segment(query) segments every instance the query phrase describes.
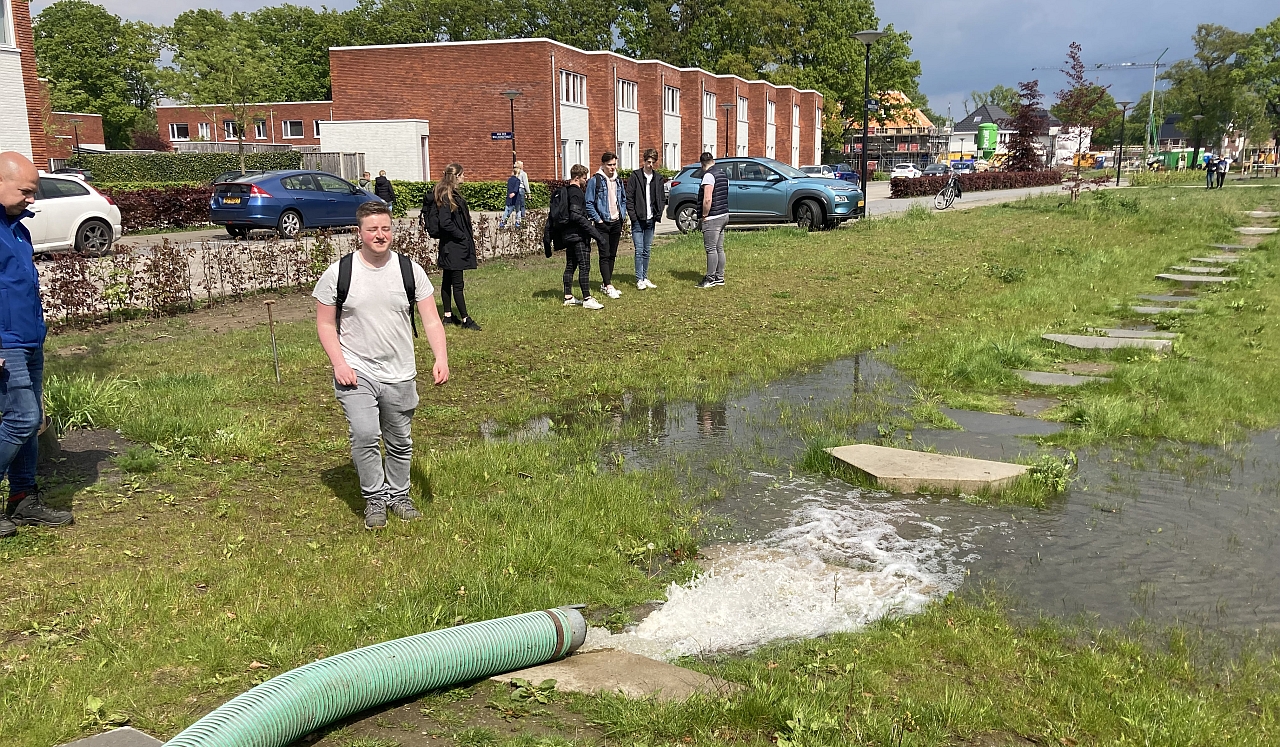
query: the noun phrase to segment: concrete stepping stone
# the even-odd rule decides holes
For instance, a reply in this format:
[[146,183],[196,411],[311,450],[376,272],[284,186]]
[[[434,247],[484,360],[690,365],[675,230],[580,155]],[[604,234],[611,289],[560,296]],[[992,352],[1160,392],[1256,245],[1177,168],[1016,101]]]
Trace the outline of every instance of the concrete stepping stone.
[[67,743],[61,747],[160,747],[164,742],[145,733],[131,727],[125,726]]
[[1215,255],[1207,257],[1196,257],[1190,258],[1190,261],[1211,264],[1230,264],[1240,261],[1241,257],[1234,255]]
[[1078,361],[1060,364],[1060,368],[1064,371],[1072,374],[1092,376],[1104,376],[1112,372],[1116,368],[1116,364],[1107,362],[1091,361]]
[[1248,227],[1238,227],[1234,229],[1239,234],[1250,236],[1255,236],[1268,235],[1280,233],[1280,228],[1272,227],[1258,227],[1250,226]]
[[1090,331],[1109,337],[1118,338],[1141,339],[1175,339],[1179,336],[1175,333],[1153,330],[1140,330],[1120,328],[1095,328]]
[[620,694],[633,699],[653,698],[660,701],[681,701],[695,694],[708,695],[730,695],[742,689],[742,685],[617,649],[601,649],[575,654],[561,660],[493,677],[495,681],[508,683],[517,678],[536,683],[553,678],[557,690],[590,694]]
[[1236,251],[1245,250],[1249,248],[1248,246],[1241,244],[1210,244],[1207,246],[1225,251]]
[[1252,210],[1250,211],[1240,211],[1245,215],[1251,218],[1260,219],[1266,219],[1280,217],[1280,212],[1261,210]]
[[1191,295],[1183,296],[1179,295],[1155,294],[1139,294],[1138,298],[1149,301],[1168,303],[1183,303],[1198,300],[1198,296]]
[[1133,338],[1117,338],[1101,336],[1079,335],[1043,334],[1042,339],[1079,349],[1092,350],[1107,350],[1125,348],[1143,348],[1166,353],[1172,346],[1172,342],[1168,340]]
[[1178,282],[1188,287],[1200,284],[1220,284],[1233,282],[1239,278],[1232,276],[1215,276],[1193,275],[1170,273],[1156,274],[1156,278]]
[[1016,370],[1012,372],[1029,383],[1044,386],[1064,386],[1073,387],[1091,383],[1106,383],[1113,380],[1107,377],[1061,373]]
[[827,449],[832,457],[874,478],[880,487],[896,492],[913,493],[925,489],[948,493],[976,493],[983,489],[998,493],[1029,469],[1023,465],[877,446],[869,444],[855,444]]
[[1196,309],[1176,307],[1148,306],[1132,306],[1128,309],[1134,313],[1145,315],[1174,314],[1197,314],[1202,313]]
[[1219,274],[1225,271],[1225,268],[1213,267],[1187,266],[1174,266],[1169,269],[1196,274]]

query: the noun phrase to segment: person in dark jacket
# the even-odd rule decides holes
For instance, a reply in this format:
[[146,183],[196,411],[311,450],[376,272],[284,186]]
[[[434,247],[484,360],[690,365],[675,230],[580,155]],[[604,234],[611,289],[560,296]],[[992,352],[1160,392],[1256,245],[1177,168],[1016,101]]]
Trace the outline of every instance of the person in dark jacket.
[[385,170],[381,170],[378,177],[374,181],[374,194],[388,204],[388,207],[394,210],[395,193],[392,185],[390,181],[386,176]]
[[643,157],[644,163],[643,168],[632,172],[625,185],[625,203],[631,223],[631,230],[635,252],[636,285],[638,290],[657,288],[648,278],[648,268],[656,223],[661,221],[661,217],[666,205],[665,177],[653,169],[658,161],[658,152],[651,148],[645,151]]
[[[587,309],[596,310],[602,309],[603,305],[592,296],[590,290],[590,241],[602,243],[604,238],[597,230],[587,212],[584,186],[587,180],[588,170],[584,165],[576,164],[570,170],[571,181],[562,188],[567,191],[569,210],[568,220],[554,228],[554,238],[557,246],[563,246],[566,254],[566,266],[563,277],[564,295],[564,306],[580,305]],[[580,302],[572,293],[572,283],[575,270],[579,273],[579,282],[583,297]]]
[[[444,271],[440,290],[443,308],[442,320],[446,323],[458,324],[466,329],[480,331],[480,327],[468,314],[464,297],[464,271],[477,268],[473,227],[468,207],[457,187],[463,182],[463,165],[451,162],[434,188],[434,202],[438,212],[441,235],[437,265]],[[456,302],[458,314],[455,318],[452,312],[452,305]]]

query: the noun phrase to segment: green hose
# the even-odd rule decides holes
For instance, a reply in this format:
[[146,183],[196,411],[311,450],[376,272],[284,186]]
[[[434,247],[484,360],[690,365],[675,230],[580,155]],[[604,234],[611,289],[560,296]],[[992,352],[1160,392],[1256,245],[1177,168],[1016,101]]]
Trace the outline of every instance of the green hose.
[[305,665],[273,678],[225,703],[170,740],[166,747],[283,747],[348,715],[437,688],[467,682],[560,659],[577,649],[585,641],[586,621],[575,608],[556,608],[433,631],[357,649]]

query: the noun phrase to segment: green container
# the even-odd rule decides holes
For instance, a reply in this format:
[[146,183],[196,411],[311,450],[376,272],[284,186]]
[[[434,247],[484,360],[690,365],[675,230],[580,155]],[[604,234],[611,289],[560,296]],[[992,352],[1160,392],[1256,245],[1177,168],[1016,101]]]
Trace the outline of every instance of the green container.
[[990,158],[994,153],[997,147],[998,139],[998,126],[994,123],[988,123],[979,124],[976,139],[977,150],[982,151],[985,158]]

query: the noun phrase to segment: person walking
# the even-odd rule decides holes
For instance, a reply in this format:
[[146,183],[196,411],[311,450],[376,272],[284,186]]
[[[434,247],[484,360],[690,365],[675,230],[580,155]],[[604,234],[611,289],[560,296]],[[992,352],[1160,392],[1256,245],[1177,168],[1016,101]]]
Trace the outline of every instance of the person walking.
[[1218,160],[1216,171],[1216,185],[1219,189],[1223,187],[1226,176],[1229,171],[1231,163],[1231,157],[1224,156]]
[[0,293],[4,299],[4,319],[0,329],[0,476],[7,477],[9,492],[0,520],[0,538],[16,535],[18,525],[61,526],[73,523],[73,513],[52,508],[43,503],[36,482],[39,431],[44,421],[42,406],[45,324],[38,277],[30,233],[21,220],[35,215],[27,209],[35,201],[39,180],[37,167],[21,153],[11,152],[0,153],[0,204],[5,209],[0,219]]
[[638,290],[653,289],[657,287],[647,277],[656,223],[660,222],[666,203],[665,177],[653,169],[659,158],[656,149],[649,148],[643,153],[643,168],[632,172],[626,181],[625,198],[635,252],[636,286]]
[[[464,296],[464,271],[476,269],[477,265],[473,227],[468,205],[458,189],[463,180],[463,166],[456,162],[448,165],[433,191],[435,207],[437,211],[441,236],[437,263],[443,272],[441,291],[443,318],[445,322],[459,325],[465,329],[481,332],[481,327],[469,316]],[[452,313],[452,304],[456,304],[457,316]]]
[[620,298],[621,294],[613,285],[612,278],[618,247],[621,239],[623,217],[627,215],[627,208],[625,191],[617,174],[618,158],[613,152],[602,153],[600,170],[590,178],[585,189],[586,210],[601,238],[598,240],[600,269],[602,278],[602,293],[613,299]]
[[381,170],[378,177],[374,181],[374,194],[385,202],[394,213],[395,191],[390,181],[386,176],[385,170]]
[[317,335],[333,369],[335,395],[349,423],[350,447],[365,504],[364,518],[366,529],[385,528],[388,511],[405,521],[422,516],[409,497],[412,451],[411,422],[419,401],[416,378],[414,306],[417,310],[434,357],[432,375],[435,386],[446,383],[449,375],[445,333],[432,296],[434,290],[425,270],[406,256],[392,252],[392,215],[384,203],[369,201],[356,208],[359,249],[329,266],[315,286]]
[[517,160],[514,164],[514,166],[518,171],[522,186],[525,200],[527,202],[531,195],[529,179],[527,173],[524,169],[523,161]]
[[520,227],[525,214],[527,191],[520,166],[520,161],[513,165],[513,174],[507,179],[505,212],[499,223],[499,228],[505,228],[510,217],[515,214],[515,227]]
[[[552,198],[548,227],[552,240],[565,251],[566,265],[563,276],[564,306],[580,306],[590,310],[600,310],[604,306],[592,296],[590,289],[590,244],[593,239],[602,245],[606,239],[599,234],[587,213],[584,189],[589,171],[585,165],[576,164],[571,167],[569,183],[559,188]],[[572,285],[576,271],[583,299],[579,300],[573,295]]]
[[373,189],[373,184],[370,173],[366,171],[362,173],[357,185],[359,188],[367,191]]
[[1206,185],[1206,189],[1211,189],[1214,187],[1217,161],[1216,157],[1211,153],[1206,153],[1204,163]]
[[697,287],[702,289],[725,285],[724,275],[726,263],[724,247],[724,235],[729,218],[728,195],[729,188],[728,177],[724,170],[715,166],[714,156],[709,152],[703,152],[699,158],[703,173],[700,189],[703,241],[707,259],[706,275]]

